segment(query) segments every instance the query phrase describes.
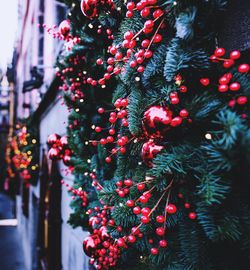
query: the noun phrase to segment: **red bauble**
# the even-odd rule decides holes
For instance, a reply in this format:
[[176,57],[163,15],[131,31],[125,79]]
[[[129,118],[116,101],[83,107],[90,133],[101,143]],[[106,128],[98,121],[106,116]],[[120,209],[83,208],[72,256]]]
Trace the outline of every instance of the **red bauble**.
[[88,255],[90,257],[94,256],[98,247],[101,242],[100,237],[96,234],[92,234],[94,235],[91,235],[85,238],[83,242],[83,249],[86,255]]
[[63,163],[67,166],[69,166],[71,161],[71,156],[69,155],[64,155],[63,158]]
[[99,2],[98,4],[98,0],[82,0],[81,3],[81,10],[82,12],[87,18],[92,19],[97,15],[97,9]]
[[147,166],[152,167],[152,159],[156,157],[156,155],[165,147],[158,145],[157,145],[152,141],[154,140],[149,140],[149,141],[143,144],[141,154],[142,158],[146,165],[149,165]]
[[62,136],[60,140],[60,143],[62,147],[67,147],[68,145],[68,141],[67,136]]
[[143,127],[145,132],[147,136],[154,138],[159,137],[163,137],[166,133],[170,126],[169,125],[172,119],[172,113],[169,108],[166,107],[164,108],[160,106],[152,106],[144,113],[143,122]]
[[59,33],[64,36],[68,36],[68,35],[70,31],[70,21],[68,20],[64,20],[60,23],[59,28]]
[[60,159],[59,158],[60,154],[60,150],[56,148],[51,148],[48,153],[49,158],[52,160]]
[[99,232],[102,240],[107,240],[105,239],[109,238],[108,232],[107,231],[107,227],[106,226],[102,226],[101,228],[100,226]]
[[55,144],[58,143],[61,137],[59,137],[61,136],[55,133],[50,135],[49,136],[47,142],[51,147],[54,143]]

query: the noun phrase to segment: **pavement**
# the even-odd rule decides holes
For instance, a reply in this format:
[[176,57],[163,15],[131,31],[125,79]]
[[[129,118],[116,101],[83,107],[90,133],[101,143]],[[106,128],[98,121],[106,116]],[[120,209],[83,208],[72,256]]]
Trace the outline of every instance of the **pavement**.
[[[15,219],[14,212],[14,203],[12,199],[6,195],[0,192],[0,270],[25,270],[23,258],[24,258],[23,252],[21,246],[21,240],[18,233],[16,226],[13,226],[15,222],[11,219]],[[12,226],[8,226],[3,222],[7,220],[8,224],[12,220]]]

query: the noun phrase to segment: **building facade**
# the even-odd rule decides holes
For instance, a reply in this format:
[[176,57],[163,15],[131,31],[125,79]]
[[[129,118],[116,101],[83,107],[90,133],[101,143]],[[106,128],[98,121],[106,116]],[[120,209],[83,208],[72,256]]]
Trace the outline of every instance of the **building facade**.
[[67,222],[71,211],[69,205],[71,199],[66,189],[61,186],[61,179],[72,186],[73,176],[69,174],[65,175],[66,168],[62,162],[53,162],[47,158],[48,149],[47,142],[48,135],[56,133],[62,136],[66,134],[67,109],[61,103],[60,98],[59,85],[55,75],[56,71],[55,66],[56,59],[63,47],[62,43],[47,33],[46,28],[40,27],[45,23],[50,26],[57,25],[65,18],[67,11],[65,7],[61,2],[53,0],[19,0],[19,29],[16,44],[17,58],[15,62],[17,104],[16,109],[16,116],[21,119],[31,116],[33,125],[39,128],[40,144],[40,167],[38,183],[27,190],[23,188],[17,198],[17,210],[18,226],[24,250],[26,270],[41,269],[88,270],[88,259],[82,251],[82,241],[87,234],[79,228],[73,230]]

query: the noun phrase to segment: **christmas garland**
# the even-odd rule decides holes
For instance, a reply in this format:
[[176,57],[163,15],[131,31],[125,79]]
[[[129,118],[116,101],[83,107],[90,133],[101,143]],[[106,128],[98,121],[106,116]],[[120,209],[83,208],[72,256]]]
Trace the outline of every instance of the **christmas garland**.
[[18,130],[16,135],[12,138],[10,138],[6,151],[7,175],[8,180],[14,179],[17,176],[21,178],[25,185],[29,186],[30,184],[34,185],[37,183],[39,167],[38,163],[39,159],[39,147],[36,130],[35,131],[26,125],[22,124],[17,126]]
[[247,179],[249,168],[250,131],[248,126],[249,112],[249,67],[237,49],[229,53],[223,48],[215,47],[217,21],[227,1],[164,1],[148,0],[121,2],[82,0],[81,4],[77,1],[65,1],[71,9],[67,21],[62,22],[58,30],[47,28],[54,36],[66,41],[65,50],[59,59],[57,76],[61,78],[64,100],[70,111],[67,139],[67,156],[61,141],[55,134],[49,140],[53,150],[50,154],[51,158],[63,158],[75,176],[75,186],[68,188],[72,195],[74,212],[69,221],[74,227],[81,226],[92,233],[82,242],[85,253],[91,257],[90,262],[98,269],[205,269],[242,269],[249,264],[250,215]]

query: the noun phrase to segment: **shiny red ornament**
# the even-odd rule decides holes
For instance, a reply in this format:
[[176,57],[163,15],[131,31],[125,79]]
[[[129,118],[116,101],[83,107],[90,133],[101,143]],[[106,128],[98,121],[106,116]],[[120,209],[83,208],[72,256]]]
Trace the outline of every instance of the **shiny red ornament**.
[[67,166],[69,166],[71,161],[71,156],[69,155],[64,155],[63,158],[63,163]]
[[156,106],[152,106],[144,113],[143,122],[143,126],[145,133],[148,137],[155,138],[163,137],[169,129],[170,127],[169,125],[172,119],[172,111],[167,107]]
[[60,145],[63,147],[67,147],[68,145],[68,141],[67,136],[62,136],[60,139]]
[[55,133],[50,135],[49,136],[47,142],[51,147],[54,143],[55,144],[58,143],[61,137],[59,137],[61,136]]
[[68,35],[70,31],[70,21],[68,20],[64,20],[60,23],[59,28],[59,33],[65,37],[68,36]]
[[151,167],[153,166],[152,161],[156,156],[164,147],[160,145],[156,145],[153,141],[154,140],[149,140],[149,141],[143,144],[141,154],[143,160],[147,166]]
[[101,240],[98,234],[92,234],[84,239],[83,244],[83,249],[86,255],[90,257],[94,256],[99,245],[100,245],[101,241]]
[[97,10],[99,3],[99,1],[97,0],[82,0],[81,3],[81,10],[82,12],[87,18],[92,19],[96,16],[97,16]]
[[60,159],[59,158],[60,154],[60,150],[56,148],[51,148],[48,153],[49,158],[52,160]]

